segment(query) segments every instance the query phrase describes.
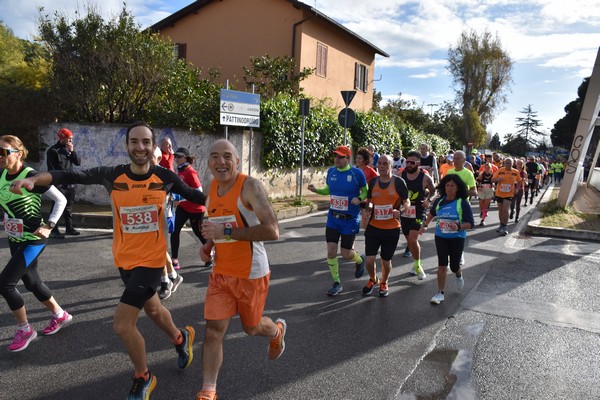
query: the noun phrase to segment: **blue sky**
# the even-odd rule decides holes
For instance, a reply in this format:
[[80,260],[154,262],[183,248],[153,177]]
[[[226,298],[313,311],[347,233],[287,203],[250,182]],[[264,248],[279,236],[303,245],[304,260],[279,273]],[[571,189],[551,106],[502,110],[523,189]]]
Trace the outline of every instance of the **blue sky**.
[[[384,100],[396,98],[401,91],[404,99],[413,99],[428,112],[444,101],[451,101],[454,97],[451,79],[446,70],[447,47],[455,44],[461,32],[470,29],[481,31],[485,29],[499,36],[503,47],[514,61],[513,81],[504,110],[498,113],[488,131],[504,135],[515,131],[516,118],[523,116],[519,112],[530,104],[543,124],[541,129],[549,134],[555,122],[564,115],[564,106],[577,97],[576,91],[583,79],[591,74],[600,43],[600,0],[423,0],[419,1],[403,0],[304,0],[309,4],[358,34],[389,54],[390,58],[377,57],[374,76],[376,89],[382,93]],[[1,0],[0,5],[0,18],[19,37],[31,39],[36,30],[37,7],[43,6],[47,12],[57,11],[73,16],[76,9],[87,2],[72,0]],[[126,3],[141,26],[146,27],[191,3],[191,0],[131,0]],[[107,18],[117,15],[122,6],[122,0],[104,0],[100,2],[89,1]]]

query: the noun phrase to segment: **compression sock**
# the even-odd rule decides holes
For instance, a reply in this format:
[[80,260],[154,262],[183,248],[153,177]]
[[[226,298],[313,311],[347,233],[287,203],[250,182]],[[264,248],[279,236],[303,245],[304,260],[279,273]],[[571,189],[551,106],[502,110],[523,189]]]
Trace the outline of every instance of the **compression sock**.
[[356,252],[354,252],[354,259],[353,259],[356,264],[361,264],[363,262],[363,258]]
[[339,265],[337,257],[335,258],[327,258],[327,263],[329,267],[334,282],[340,282],[339,269]]

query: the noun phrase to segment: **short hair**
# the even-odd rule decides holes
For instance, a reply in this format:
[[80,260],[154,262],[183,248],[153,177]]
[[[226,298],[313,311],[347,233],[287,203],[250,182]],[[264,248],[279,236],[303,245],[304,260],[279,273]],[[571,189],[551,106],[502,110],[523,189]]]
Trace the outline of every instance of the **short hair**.
[[422,157],[422,156],[420,152],[415,150],[412,150],[407,153],[406,158],[410,157],[414,157],[418,159],[416,160],[420,160]]
[[448,174],[442,179],[436,188],[441,197],[446,197],[445,185],[450,181],[454,182],[457,186],[457,198],[468,198],[468,190],[466,185],[460,177],[459,175],[455,174]]
[[359,148],[357,151],[357,155],[358,155],[362,156],[366,163],[366,164],[370,164],[371,162],[371,156],[367,149],[363,147],[364,148]]
[[148,124],[142,121],[137,121],[132,124],[127,128],[126,135],[126,144],[130,143],[129,142],[129,137],[131,130],[132,130],[137,127],[141,127],[139,126],[145,127],[150,130],[151,134],[152,145],[156,144],[156,139],[154,131]]

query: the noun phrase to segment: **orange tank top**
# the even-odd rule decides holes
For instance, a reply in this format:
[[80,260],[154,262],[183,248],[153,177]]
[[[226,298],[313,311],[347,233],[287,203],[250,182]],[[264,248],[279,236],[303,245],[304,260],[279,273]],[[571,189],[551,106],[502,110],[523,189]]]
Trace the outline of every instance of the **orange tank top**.
[[392,178],[385,189],[381,188],[379,178],[372,189],[370,202],[371,202],[373,206],[371,219],[368,225],[381,229],[396,229],[400,228],[400,221],[393,216],[393,209],[398,207],[398,205],[402,200],[396,191],[395,186],[395,178]]
[[[265,276],[269,273],[269,264],[263,242],[259,241],[238,241],[232,240],[215,240],[215,254],[213,271],[220,274],[242,278],[255,279]],[[259,220],[249,205],[242,200],[242,189],[247,176],[243,174],[238,174],[236,181],[231,189],[221,197],[218,193],[218,183],[215,179],[211,182],[209,194],[206,204],[209,220],[234,229],[240,227],[248,227],[260,224]]]

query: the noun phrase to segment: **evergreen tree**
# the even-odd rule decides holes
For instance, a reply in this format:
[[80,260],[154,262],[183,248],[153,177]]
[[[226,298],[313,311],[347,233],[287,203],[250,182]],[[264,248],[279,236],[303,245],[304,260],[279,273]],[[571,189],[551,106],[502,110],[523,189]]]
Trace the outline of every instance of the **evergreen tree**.
[[525,115],[524,117],[518,117],[516,126],[517,128],[516,136],[523,140],[519,142],[524,146],[518,154],[525,155],[527,151],[537,148],[540,144],[544,142],[544,133],[539,129],[542,125],[541,121],[537,118],[537,112],[532,110],[531,104],[529,105],[519,112]]

